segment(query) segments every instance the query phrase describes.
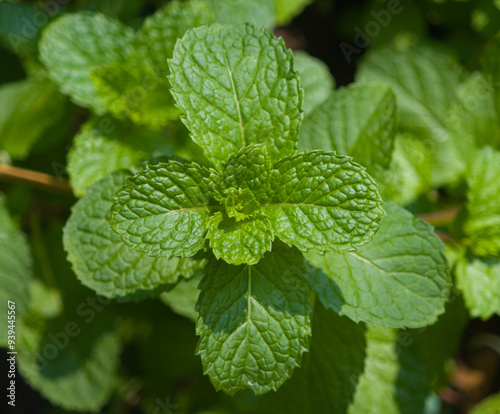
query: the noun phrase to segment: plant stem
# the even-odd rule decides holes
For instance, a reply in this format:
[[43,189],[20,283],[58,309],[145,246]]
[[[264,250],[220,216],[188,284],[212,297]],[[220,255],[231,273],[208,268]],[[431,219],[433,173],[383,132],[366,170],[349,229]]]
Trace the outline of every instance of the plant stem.
[[50,191],[73,195],[72,190],[67,180],[61,178],[57,178],[43,173],[7,165],[0,165],[0,180],[6,181],[8,182],[24,184],[32,187]]
[[433,232],[439,237],[442,241],[450,243],[454,241],[453,237],[450,235],[449,234],[438,231]]
[[460,211],[462,207],[461,206],[457,206],[452,208],[435,212],[427,213],[416,214],[416,216],[422,219],[430,224],[434,226],[439,226],[451,223],[456,217]]
[[41,274],[47,286],[58,288],[57,281],[46,247],[46,244],[43,236],[40,215],[35,212],[30,216],[30,224],[32,235],[34,253],[38,259],[41,270]]

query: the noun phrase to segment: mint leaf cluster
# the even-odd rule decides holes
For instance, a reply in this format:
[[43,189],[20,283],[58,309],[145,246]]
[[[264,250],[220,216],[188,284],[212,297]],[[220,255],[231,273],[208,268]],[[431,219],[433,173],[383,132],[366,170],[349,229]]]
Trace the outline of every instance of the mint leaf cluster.
[[[376,232],[383,214],[380,197],[373,179],[348,157],[321,151],[294,154],[302,112],[302,92],[299,88],[298,74],[293,69],[293,58],[282,42],[266,30],[247,25],[239,26],[212,26],[191,30],[178,42],[171,62],[173,95],[184,112],[184,121],[194,139],[217,168],[208,169],[194,163],[184,164],[175,161],[150,166],[130,179],[115,196],[111,217],[111,226],[127,245],[154,256],[175,257],[191,257],[204,247],[207,236],[214,255],[233,265],[256,264],[271,247],[275,237],[303,251],[338,252],[353,250],[369,241]],[[208,58],[202,65],[197,60],[199,56]],[[220,91],[214,96],[212,90]]]
[[[382,201],[378,184],[391,167],[398,125],[396,97],[390,88],[376,83],[361,84],[335,92],[328,90],[320,92],[313,82],[305,83],[311,94],[302,129],[304,97],[294,55],[269,30],[249,25],[213,25],[190,29],[177,42],[164,72],[170,83],[170,91],[191,138],[203,152],[202,162],[167,158],[158,163],[153,161],[134,172],[118,171],[90,187],[75,207],[65,229],[64,245],[79,281],[105,296],[123,301],[136,301],[161,294],[164,301],[185,316],[196,319],[196,331],[200,339],[196,350],[215,388],[231,394],[246,388],[259,395],[280,388],[301,362],[303,353],[309,349],[314,317],[332,320],[331,310],[356,322],[365,322],[380,329],[414,328],[434,323],[443,312],[450,284],[443,246],[430,227],[396,204]],[[199,294],[186,303],[196,302],[196,315],[176,300],[192,290],[192,281],[199,281]],[[305,54],[298,55],[299,66],[320,73],[323,67]],[[116,146],[117,155],[127,148],[121,144]],[[317,373],[305,370],[306,381]],[[383,334],[395,339],[395,330]]]
[[173,161],[148,167],[130,179],[115,196],[110,222],[112,227],[127,245],[154,256],[191,257],[203,247],[208,234],[209,244],[217,258],[221,258],[230,264],[256,264],[265,252],[270,250],[274,236],[304,251],[312,250],[320,253],[349,251],[369,241],[378,227],[383,211],[375,183],[363,169],[345,157],[319,151],[315,151],[284,158],[273,166],[264,146],[255,145],[246,147],[229,159],[221,171],[211,171],[194,163],[184,164]]
[[[346,151],[345,144],[376,175],[388,168],[397,122],[395,98],[390,89],[371,84],[344,92],[337,100],[316,94],[315,109],[309,109],[305,123],[312,122],[328,100],[355,110],[362,122],[345,140],[337,136],[327,150],[299,151],[303,106],[303,93],[292,53],[266,29],[250,25],[212,25],[191,29],[177,42],[168,69],[171,91],[192,139],[199,145],[208,164],[171,159],[147,165],[133,174],[118,172],[92,186],[86,196],[78,202],[65,230],[65,245],[80,281],[107,296],[127,301],[141,299],[181,285],[201,272],[197,310],[196,332],[200,336],[197,351],[215,387],[231,394],[246,388],[259,395],[279,388],[292,374],[308,348],[312,327],[311,294],[327,309],[376,326],[399,328],[433,323],[442,312],[449,290],[449,276],[441,244],[429,226],[394,204],[386,202],[387,217],[375,179],[348,155],[338,155],[334,150]],[[377,136],[384,151],[368,148],[371,136]],[[317,63],[302,55],[302,64],[317,69]],[[167,304],[177,296],[165,292]],[[392,289],[398,289],[397,295],[386,295]]]
[[326,151],[297,152],[298,134],[302,116],[303,93],[299,86],[299,74],[294,70],[292,53],[268,31],[247,24],[235,26],[214,25],[190,30],[177,44],[169,64],[173,96],[183,112],[183,121],[214,167],[206,167],[193,162],[171,161],[149,165],[129,178],[114,195],[109,220],[111,228],[130,249],[154,260],[188,260],[208,249],[208,263],[201,266],[204,276],[199,285],[197,332],[200,337],[198,352],[202,358],[204,369],[216,387],[232,394],[241,389],[248,388],[259,394],[278,389],[292,373],[308,346],[308,337],[311,333],[311,287],[304,276],[307,270],[301,252],[338,253],[355,250],[372,239],[384,215],[381,199],[375,182],[366,171],[349,157]]
[[[362,168],[347,157],[321,151],[293,154],[297,146],[298,129],[302,115],[302,92],[299,88],[298,74],[293,69],[293,58],[282,42],[266,30],[249,26],[224,26],[214,25],[189,31],[177,44],[171,61],[173,94],[185,114],[183,118],[193,137],[216,167],[210,170],[194,163],[184,164],[173,161],[148,167],[133,177],[115,196],[111,217],[111,226],[127,245],[154,256],[191,257],[202,248],[208,235],[209,244],[216,256],[233,265],[256,264],[271,247],[275,237],[304,251],[337,252],[353,250],[372,239],[383,215],[380,198],[374,181]],[[203,65],[196,60],[198,56],[210,57]],[[210,92],[216,88],[222,92],[215,95]]]

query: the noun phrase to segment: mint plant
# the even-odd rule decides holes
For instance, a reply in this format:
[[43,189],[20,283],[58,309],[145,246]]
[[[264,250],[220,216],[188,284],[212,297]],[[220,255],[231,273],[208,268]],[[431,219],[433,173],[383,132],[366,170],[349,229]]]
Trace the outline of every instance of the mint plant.
[[[358,62],[355,82],[339,88],[325,63],[300,50],[292,52],[272,28],[289,23],[311,1],[215,0],[172,1],[145,17],[157,5],[150,1],[73,3],[59,9],[24,43],[22,19],[33,19],[42,7],[0,1],[0,53],[4,46],[23,69],[23,77],[11,80],[0,70],[0,179],[13,179],[14,184],[1,184],[0,205],[0,297],[16,301],[16,340],[0,336],[1,347],[18,351],[17,369],[33,390],[62,410],[84,412],[156,412],[160,409],[187,412],[390,414],[424,413],[439,400],[437,393],[450,383],[451,361],[470,318],[491,320],[500,313],[500,258],[498,194],[499,141],[497,37],[493,37],[479,54],[474,72],[468,73],[452,55],[414,37],[373,38],[373,46]],[[414,18],[412,3],[393,19]],[[495,396],[478,408],[478,412],[497,408]],[[39,189],[64,191],[66,195],[53,195]],[[386,35],[402,25],[390,23]]]
[[[355,319],[382,326],[415,327],[436,322],[449,291],[449,278],[442,245],[427,225],[392,204],[387,204],[390,213],[379,231],[384,212],[375,180],[349,157],[322,150],[297,152],[303,100],[298,73],[293,70],[293,54],[267,30],[248,25],[236,26],[213,25],[190,30],[177,42],[169,67],[172,94],[183,113],[183,121],[213,167],[176,161],[148,165],[131,177],[116,191],[125,178],[122,173],[92,188],[75,209],[66,227],[65,244],[77,275],[85,284],[108,296],[139,299],[148,290],[163,289],[179,279],[179,265],[201,269],[204,275],[199,287],[197,332],[200,337],[197,351],[215,387],[231,394],[248,387],[258,395],[279,388],[299,364],[311,333],[311,293],[315,291],[324,306]],[[374,106],[390,149],[393,135],[395,99],[387,88],[380,98],[376,86],[367,85],[367,93],[375,92]],[[402,289],[401,301],[383,296],[393,285]],[[132,274],[109,283],[110,267]],[[359,288],[365,283],[377,283],[359,302]],[[366,279],[357,277],[355,286],[341,278],[353,273],[366,275]],[[386,160],[373,159],[373,172],[387,167]],[[364,159],[367,165],[378,152],[367,151]],[[207,259],[195,259],[203,250],[208,254]],[[306,269],[302,254],[306,254],[310,268]],[[188,279],[191,272],[181,270]],[[400,243],[392,246],[394,236]]]

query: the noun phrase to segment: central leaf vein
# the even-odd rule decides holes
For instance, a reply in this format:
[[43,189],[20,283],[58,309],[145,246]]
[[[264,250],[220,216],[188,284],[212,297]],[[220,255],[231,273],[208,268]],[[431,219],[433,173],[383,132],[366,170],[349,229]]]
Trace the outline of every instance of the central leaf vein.
[[[239,101],[234,81],[233,75],[230,68],[226,53],[224,50],[224,57],[227,68],[228,73],[231,84],[233,94],[236,106],[238,118],[238,122],[241,135],[242,145],[243,147],[246,146],[245,133],[243,125],[242,115]],[[224,48],[222,44],[222,38],[221,43],[222,48]]]

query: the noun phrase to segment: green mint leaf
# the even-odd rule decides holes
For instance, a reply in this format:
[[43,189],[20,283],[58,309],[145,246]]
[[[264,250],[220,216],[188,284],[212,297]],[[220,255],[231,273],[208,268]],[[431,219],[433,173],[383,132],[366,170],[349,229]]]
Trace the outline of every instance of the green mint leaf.
[[431,165],[432,155],[425,143],[417,137],[407,133],[404,133],[396,135],[394,151],[389,169],[385,171],[383,176],[378,176],[378,182],[381,194],[383,198],[393,201],[400,205],[406,205],[413,201],[420,195],[431,189]]
[[323,149],[337,152],[341,154],[352,156],[355,161],[360,163],[366,167],[371,174],[380,169],[384,169],[388,167],[391,160],[398,123],[396,100],[394,93],[388,86],[381,84],[368,84],[356,84],[340,90],[334,94],[314,111],[305,121],[302,127],[299,138],[299,146],[307,150]]
[[50,24],[43,33],[40,43],[40,58],[49,71],[51,77],[60,87],[62,92],[69,95],[76,104],[93,109],[97,113],[102,115],[105,111],[105,107],[102,101],[98,98],[96,89],[91,79],[91,73],[95,68],[109,64],[116,61],[121,61],[133,37],[133,31],[117,21],[100,14],[83,13],[65,15]]
[[174,106],[174,102],[170,92],[170,86],[166,76],[169,70],[167,60],[172,57],[173,52],[176,41],[190,28],[212,23],[214,19],[212,11],[207,3],[198,1],[173,2],[146,19],[142,27],[137,33],[125,62],[115,62],[107,66],[97,68],[92,73],[92,79],[97,89],[99,98],[105,103],[108,110],[116,116],[127,116],[136,123],[148,125],[155,127],[162,127],[169,121],[178,118],[180,111]]
[[207,0],[215,14],[216,22],[225,25],[249,23],[254,25],[268,28],[272,28],[274,25],[274,6],[272,1],[266,0]]
[[83,125],[74,139],[73,145],[68,155],[68,172],[71,185],[75,194],[80,197],[84,195],[87,187],[106,177],[113,172],[122,169],[129,169],[135,166],[139,166],[144,161],[155,155],[168,153],[172,151],[165,142],[165,138],[161,133],[142,127],[137,127],[130,122],[117,120],[109,117],[100,117],[94,116]]
[[[444,253],[444,245],[434,233],[432,227],[402,208],[388,201],[384,206],[386,213],[379,230],[371,242],[357,251],[338,255],[332,254],[324,256],[316,255],[307,255],[308,260],[312,264],[307,277],[312,287],[324,305],[356,321],[363,321],[372,325],[387,327],[420,327],[434,323],[442,312],[449,293],[450,278]],[[390,296],[386,292],[394,292]]]
[[476,318],[478,317],[487,320],[496,313],[500,315],[500,262],[495,262],[489,263],[476,259],[469,261],[463,259],[458,262],[456,269],[456,280],[457,286],[461,291],[466,305],[471,316]]
[[111,226],[125,243],[134,249],[145,252],[152,256],[181,257],[191,257],[204,246],[206,234],[209,210],[221,208],[211,204],[212,191],[209,170],[196,164],[182,164],[172,161],[167,164],[152,165],[129,179],[125,185],[115,195],[111,215]]
[[459,64],[450,56],[442,52],[429,47],[418,44],[410,44],[400,48],[388,46],[374,50],[368,54],[360,66],[357,75],[357,80],[387,83],[392,89],[396,95],[400,116],[400,126],[402,130],[412,132],[424,139],[430,147],[434,156],[432,172],[433,185],[440,185],[457,179],[464,169],[458,150],[448,128],[448,112],[456,97],[456,92],[461,80],[462,70]]
[[309,115],[317,107],[325,101],[333,92],[335,85],[335,81],[327,65],[321,60],[311,56],[303,51],[298,51],[294,53],[294,66],[300,75],[300,85],[304,90],[304,110],[305,116]]
[[0,87],[0,149],[7,151],[12,158],[19,159],[25,158],[34,144],[52,127],[58,123],[65,114],[67,101],[58,91],[56,85],[46,79],[30,79],[5,84]]
[[464,226],[464,230],[466,234],[466,243],[474,254],[481,256],[497,256],[500,252],[500,182],[498,178],[500,174],[500,152],[495,150],[490,147],[485,147],[474,154],[470,163],[467,178],[468,189],[467,194],[467,206],[468,216]]
[[164,76],[169,73],[169,68],[167,60],[172,57],[175,45],[178,39],[182,37],[187,30],[204,25],[208,25],[214,22],[214,15],[208,3],[205,1],[192,0],[184,2],[175,1],[168,4],[164,7],[145,20],[143,25],[137,33],[133,42],[134,48],[134,55],[140,64],[149,66],[157,71],[159,75]]
[[209,229],[208,233],[210,241],[210,246],[213,250],[214,255],[219,259],[223,259],[227,263],[234,265],[246,264],[253,265],[257,263],[265,252],[271,250],[272,244],[274,237],[271,224],[265,217],[255,217],[235,218],[229,217],[218,212],[209,220]]
[[484,400],[478,405],[474,408],[471,414],[497,414],[500,410],[500,393],[498,393]]
[[[101,314],[96,316],[96,311],[86,302],[75,302],[76,312],[72,312],[68,315],[41,322],[35,317],[23,322],[19,334],[20,349],[18,355],[18,369],[30,385],[53,404],[57,405],[68,411],[100,412],[110,397],[114,387],[116,372],[119,365],[120,345],[118,336],[112,329],[112,319]],[[95,306],[103,307],[93,298]],[[88,322],[91,315],[95,318]]]
[[358,379],[363,372],[365,355],[365,325],[357,324],[348,318],[339,316],[332,311],[324,308],[318,301],[314,306],[312,334],[309,348],[309,352],[304,355],[300,368],[295,371],[291,379],[286,382],[276,393],[270,394],[264,400],[262,410],[265,413],[282,414],[345,413],[348,406],[354,396]]
[[260,143],[241,148],[236,154],[231,155],[223,167],[219,184],[219,191],[222,192],[232,189],[248,189],[255,197],[259,204],[267,199],[270,189],[270,183],[272,167],[272,163],[267,153],[266,147]]
[[110,211],[112,204],[112,198],[116,191],[125,184],[126,180],[131,174],[121,171],[115,173],[90,187],[86,195],[73,207],[71,215],[65,227],[63,240],[65,249],[68,253],[68,259],[73,265],[73,269],[79,280],[85,285],[103,296],[123,300],[140,300],[156,294],[164,290],[168,284],[176,283],[181,275],[187,259],[152,257],[144,253],[133,250],[121,241],[109,225]]
[[[347,414],[375,414],[382,406],[385,414],[400,414],[402,406],[408,408],[405,412],[414,414],[423,412],[424,401],[430,391],[429,380],[426,375],[425,368],[420,360],[414,356],[408,348],[398,346],[398,335],[397,330],[368,327],[366,338],[367,346],[364,372],[359,381],[353,403],[349,407]],[[404,351],[404,355],[399,355],[400,350]],[[402,393],[406,390],[411,390],[411,392]]]
[[362,167],[352,162],[350,157],[319,151],[311,151],[282,159],[274,167],[272,185],[274,192],[267,203],[261,206],[273,225],[274,234],[287,244],[296,246],[302,251],[314,251],[319,253],[332,252],[342,252],[354,250],[371,240],[378,228],[383,215],[382,202],[375,183]]
[[216,25],[190,30],[176,45],[173,57],[170,61],[172,92],[178,105],[185,114],[183,120],[192,133],[193,140],[201,146],[206,157],[218,167],[242,147],[254,143],[264,143],[271,157],[278,158],[295,152],[299,125],[302,119],[302,92],[299,88],[298,73],[293,70],[293,53],[286,49],[283,41],[265,29],[248,25],[226,26]]
[[138,62],[133,61],[117,62],[95,69],[90,76],[97,90],[96,95],[105,104],[107,111],[119,118],[127,117],[137,124],[150,126],[158,129],[166,125],[169,121],[177,119],[180,113],[179,109],[175,107],[167,78],[162,78],[154,71]]
[[1,311],[5,314],[0,323],[1,334],[0,337],[0,346],[7,347],[8,343],[8,313],[11,309],[8,306],[8,301],[15,302],[15,314],[17,318],[22,318],[28,307],[30,298],[29,291],[29,285],[32,278],[32,261],[30,249],[22,232],[15,228],[11,220],[10,215],[7,209],[5,197],[0,192],[0,291]]
[[30,299],[29,310],[29,314],[35,314],[48,319],[56,317],[61,314],[63,307],[63,301],[61,295],[62,292],[55,288],[47,285],[39,279],[33,279],[29,286]]
[[313,0],[274,0],[275,6],[275,13],[276,25],[280,26],[284,26],[291,22],[291,21],[295,16],[299,15],[306,6],[313,2]]
[[276,242],[272,252],[268,252],[255,266],[246,265],[236,266],[229,265],[223,261],[212,259],[205,269],[205,275],[200,284],[201,292],[197,306],[199,316],[196,329],[200,338],[196,352],[201,356],[205,373],[209,376],[216,389],[232,394],[239,390],[250,389],[256,394],[262,394],[280,387],[291,375],[295,367],[299,365],[302,353],[308,348],[308,337],[311,333],[310,320],[311,307],[308,287],[303,277],[305,269],[300,251]]

